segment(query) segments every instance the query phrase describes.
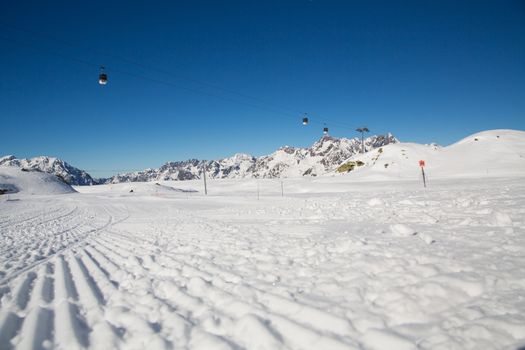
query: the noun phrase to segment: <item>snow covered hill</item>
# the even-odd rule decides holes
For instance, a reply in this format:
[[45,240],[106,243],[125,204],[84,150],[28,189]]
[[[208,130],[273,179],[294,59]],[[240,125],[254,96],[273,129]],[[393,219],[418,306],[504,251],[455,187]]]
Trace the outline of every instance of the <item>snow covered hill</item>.
[[37,157],[26,159],[18,159],[14,156],[11,155],[0,158],[0,166],[6,166],[17,167],[30,170],[38,170],[61,177],[64,181],[71,185],[92,185],[97,184],[97,181],[90,176],[87,172],[76,168],[65,162],[57,158],[44,156]]
[[426,175],[431,178],[470,177],[487,177],[525,175],[525,132],[513,130],[490,130],[471,135],[452,145],[443,148],[435,144],[425,145],[410,143],[397,143],[378,148],[365,154],[354,155],[344,162],[339,171],[343,173],[349,172],[353,179],[374,180],[372,179],[385,180],[395,178],[411,179],[420,176],[419,160],[424,160],[426,164],[425,169]]
[[60,180],[57,176],[43,172],[37,171],[23,171],[19,168],[13,167],[0,166],[0,194],[18,193],[31,195],[35,194],[39,195],[60,194],[76,192],[70,185],[69,185]]
[[[187,161],[169,162],[156,169],[147,169],[142,171],[117,175],[106,180],[105,183],[138,182],[173,180],[190,180],[200,178],[201,169],[205,166],[207,176],[213,179],[252,178],[273,178],[321,175],[334,170],[346,159],[359,152],[361,148],[361,140],[357,138],[350,139],[325,136],[307,148],[298,148],[286,146],[279,149],[270,155],[255,157],[245,154],[236,154],[230,158],[208,161],[192,159]],[[399,142],[392,134],[371,136],[363,141],[367,151],[389,144]]]

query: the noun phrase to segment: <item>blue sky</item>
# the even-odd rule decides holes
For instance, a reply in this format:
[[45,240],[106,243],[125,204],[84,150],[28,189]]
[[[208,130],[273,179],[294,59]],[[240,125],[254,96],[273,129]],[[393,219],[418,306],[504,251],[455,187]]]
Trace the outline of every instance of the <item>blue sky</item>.
[[[19,157],[54,155],[99,176],[160,165],[166,161],[193,158],[215,159],[241,152],[257,155],[267,154],[284,145],[308,146],[321,136],[324,123],[335,137],[355,137],[355,127],[367,125],[373,135],[391,132],[403,141],[448,144],[477,131],[498,128],[525,129],[525,1],[191,1],[147,2],[5,1],[0,4],[0,60],[3,76],[0,82],[1,154],[13,154]],[[97,85],[98,67],[105,64],[109,79],[107,87]],[[309,113],[312,123],[304,128],[300,123],[304,111]]]

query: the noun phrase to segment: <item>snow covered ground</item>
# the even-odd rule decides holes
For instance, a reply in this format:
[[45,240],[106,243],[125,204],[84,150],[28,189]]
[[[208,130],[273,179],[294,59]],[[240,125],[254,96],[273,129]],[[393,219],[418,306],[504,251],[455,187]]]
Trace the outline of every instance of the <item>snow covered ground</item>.
[[525,176],[430,180],[426,190],[418,179],[370,182],[353,180],[351,175],[310,179],[284,179],[282,185],[280,180],[209,180],[210,196],[203,196],[201,182],[134,183],[75,188],[81,193],[44,195],[12,194],[0,197],[0,348],[35,349],[161,349],[165,348],[220,349],[517,349],[525,345]]

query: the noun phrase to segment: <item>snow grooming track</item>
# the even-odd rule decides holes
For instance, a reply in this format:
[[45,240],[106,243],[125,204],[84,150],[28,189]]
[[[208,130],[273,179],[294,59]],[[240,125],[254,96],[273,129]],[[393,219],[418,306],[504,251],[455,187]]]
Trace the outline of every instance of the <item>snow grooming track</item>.
[[386,190],[371,186],[364,191],[255,200],[244,197],[227,196],[186,198],[175,194],[170,197],[97,195],[79,194],[55,198],[52,202],[41,198],[0,204],[0,209],[7,208],[9,224],[1,223],[9,238],[2,242],[2,284],[0,288],[0,349],[146,349],[516,349],[525,344],[525,323],[523,293],[525,286],[525,187],[522,181],[504,180],[502,184],[480,181],[467,184],[445,183],[423,191],[410,186]]
[[[0,288],[10,280],[23,273],[32,269],[41,264],[46,262],[59,253],[71,248],[76,245],[82,244],[86,238],[99,233],[111,226],[119,223],[127,219],[127,216],[116,221],[106,207],[102,207],[108,216],[107,221],[100,226],[96,227],[86,221],[74,224],[74,226],[64,228],[65,218],[70,218],[77,209],[76,207],[66,214],[57,216],[53,219],[46,219],[29,228],[29,237],[25,241],[38,242],[38,238],[44,238],[40,243],[34,244],[23,245],[23,250],[17,255],[10,253],[5,255],[9,258],[4,262],[2,260],[3,265],[10,267],[13,272],[8,273],[2,272],[5,277],[0,282]],[[46,227],[40,228],[47,223],[54,228],[60,228],[59,233],[52,230],[46,231]],[[9,247],[3,250],[4,254],[8,250],[18,250],[15,248]],[[17,261],[22,255],[25,259],[21,262]],[[19,264],[13,268],[13,260]],[[59,241],[55,242],[57,237],[59,237]],[[46,234],[40,234],[42,230]],[[13,238],[12,242],[17,241]],[[85,232],[81,229],[87,229]],[[48,247],[53,245],[53,248]]]
[[[80,295],[84,294],[83,278],[77,278],[75,285],[71,271],[71,266],[78,269],[76,265],[70,263],[70,250],[77,246],[81,246],[88,239],[109,227],[127,219],[127,213],[117,220],[107,207],[102,207],[102,213],[89,213],[86,209],[80,212],[76,206],[67,212],[61,208],[50,212],[60,214],[50,217],[48,211],[40,215],[31,215],[26,219],[17,221],[2,228],[9,234],[16,233],[22,222],[32,222],[32,226],[21,229],[24,239],[11,239],[8,247],[3,248],[3,254],[10,250],[21,251],[17,254],[7,254],[7,259],[3,260],[3,266],[10,268],[7,272],[2,271],[4,277],[0,282],[2,294],[2,309],[0,313],[0,349],[9,348],[13,345],[18,349],[48,348],[52,345],[64,349],[86,348],[88,344],[88,331],[94,335],[95,345],[99,327],[89,330],[77,304],[80,289]],[[37,259],[18,259],[24,255],[28,256],[37,255]],[[4,312],[10,305],[19,312]],[[97,341],[100,346],[107,343],[107,337],[103,336],[103,341]],[[36,240],[40,237],[40,243],[35,246],[32,242]],[[20,262],[17,266],[12,265],[13,260]],[[48,249],[51,244],[55,249]],[[90,222],[86,218],[95,220]]]

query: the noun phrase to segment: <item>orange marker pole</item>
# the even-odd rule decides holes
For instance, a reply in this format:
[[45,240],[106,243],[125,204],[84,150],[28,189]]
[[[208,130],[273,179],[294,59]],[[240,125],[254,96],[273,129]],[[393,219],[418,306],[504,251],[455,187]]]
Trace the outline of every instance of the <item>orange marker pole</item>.
[[424,160],[420,160],[419,162],[419,166],[421,167],[423,182],[425,189],[426,187],[426,179],[424,170],[425,162]]

